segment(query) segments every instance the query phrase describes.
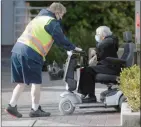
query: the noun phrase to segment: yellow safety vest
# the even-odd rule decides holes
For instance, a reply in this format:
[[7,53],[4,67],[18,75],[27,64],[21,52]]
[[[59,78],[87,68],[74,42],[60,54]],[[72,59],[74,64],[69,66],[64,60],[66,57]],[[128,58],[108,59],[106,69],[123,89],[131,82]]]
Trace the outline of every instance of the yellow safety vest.
[[28,46],[31,47],[31,48],[42,56],[44,61],[45,61],[45,57],[49,51],[52,45],[54,40],[53,39],[51,35],[45,31],[44,26],[49,24],[54,18],[47,16],[38,16],[34,18],[27,26],[25,30],[22,34],[18,39],[17,42],[19,42],[23,43]]

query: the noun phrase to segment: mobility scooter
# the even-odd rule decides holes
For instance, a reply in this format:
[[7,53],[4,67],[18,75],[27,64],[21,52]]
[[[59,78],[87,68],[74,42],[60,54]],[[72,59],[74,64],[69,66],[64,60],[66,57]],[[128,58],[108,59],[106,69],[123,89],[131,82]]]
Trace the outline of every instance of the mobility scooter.
[[[100,101],[95,103],[83,103],[82,100],[82,95],[77,92],[79,84],[79,80],[81,72],[81,71],[83,68],[83,67],[87,66],[86,53],[82,51],[82,52],[69,51],[68,53],[67,51],[68,57],[66,63],[65,73],[64,76],[64,80],[66,87],[66,91],[61,94],[60,96],[61,98],[59,104],[59,108],[60,112],[64,115],[68,115],[73,113],[75,109],[76,106],[83,108],[83,106],[88,109],[90,104],[93,107],[106,107],[104,108],[110,107],[114,107],[120,111],[121,105],[126,99],[123,94],[121,90],[119,89],[118,88],[119,83],[117,82],[117,78],[119,78],[119,76],[115,75],[101,74],[97,74],[96,77],[96,83],[100,83],[106,85],[107,85],[107,90],[104,91],[100,93]],[[123,56],[122,54],[121,58],[117,58],[107,57],[106,60],[111,62],[114,64],[121,64],[125,67],[129,67],[133,65],[134,52],[135,46],[133,42],[132,41],[132,36],[131,32],[124,32],[123,36],[125,42]],[[75,78],[75,69],[76,71],[76,77],[78,78]],[[116,88],[113,88],[113,86],[117,86]]]

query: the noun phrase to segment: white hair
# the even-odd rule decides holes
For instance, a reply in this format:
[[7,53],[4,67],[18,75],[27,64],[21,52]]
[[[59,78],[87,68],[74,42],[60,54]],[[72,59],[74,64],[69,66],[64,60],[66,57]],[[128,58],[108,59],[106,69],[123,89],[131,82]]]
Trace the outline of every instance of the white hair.
[[98,34],[105,37],[108,36],[112,35],[112,33],[109,27],[105,26],[101,26],[96,29],[96,34]]
[[58,13],[56,12],[60,13],[64,13],[65,15],[66,11],[66,7],[63,7],[65,6],[58,2],[54,2],[49,6],[49,10],[54,13]]

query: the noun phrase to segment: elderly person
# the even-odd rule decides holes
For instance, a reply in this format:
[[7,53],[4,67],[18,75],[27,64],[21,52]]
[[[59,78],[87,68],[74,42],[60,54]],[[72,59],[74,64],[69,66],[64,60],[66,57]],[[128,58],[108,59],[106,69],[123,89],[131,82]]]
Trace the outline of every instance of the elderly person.
[[104,59],[107,57],[113,57],[117,58],[118,57],[117,53],[118,49],[118,39],[114,36],[113,36],[111,31],[109,27],[105,26],[101,26],[96,29],[96,33],[95,37],[96,41],[96,47],[98,63],[96,66],[92,66],[84,68],[80,76],[80,81],[78,91],[80,93],[86,97],[87,94],[88,96],[88,98],[83,98],[83,101],[84,103],[95,102],[97,101],[95,94],[95,80],[96,74],[100,73],[107,74],[112,74],[114,75],[119,74],[120,70],[120,68],[118,67],[114,67],[109,65]]
[[67,38],[63,33],[60,24],[60,20],[62,20],[63,16],[66,12],[66,8],[60,3],[52,3],[49,8],[41,10],[41,12],[28,24],[23,33],[18,39],[12,50],[11,63],[12,81],[18,85],[14,88],[12,96],[10,102],[7,107],[6,110],[8,113],[14,116],[19,118],[22,117],[22,114],[18,112],[17,107],[17,101],[20,96],[26,85],[32,85],[31,90],[31,94],[32,106],[31,110],[29,114],[30,117],[39,117],[50,116],[50,113],[42,110],[40,104],[39,106],[40,94],[40,88],[42,81],[42,67],[45,60],[45,57],[48,53],[53,43],[53,41],[59,46],[63,47],[67,50],[75,50],[80,51],[83,49],[78,48],[70,42]]

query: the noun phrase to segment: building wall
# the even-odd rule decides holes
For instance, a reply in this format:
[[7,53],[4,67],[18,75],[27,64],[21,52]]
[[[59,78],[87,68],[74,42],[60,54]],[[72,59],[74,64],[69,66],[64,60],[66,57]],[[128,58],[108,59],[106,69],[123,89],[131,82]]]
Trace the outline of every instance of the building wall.
[[2,0],[2,45],[12,45],[13,43],[13,37],[14,33],[13,30],[14,18],[13,14],[14,16],[14,11],[13,11],[14,9],[13,0]]
[[[2,43],[0,44],[5,45],[12,45],[14,44],[16,40],[15,35],[15,28],[22,29],[23,31],[24,24],[21,25],[22,24],[18,25],[14,25],[15,22],[21,22],[21,23],[23,22],[24,23],[25,19],[24,21],[25,17],[15,17],[16,14],[21,15],[27,15],[24,13],[26,13],[24,9],[18,9],[15,13],[15,7],[25,7],[26,5],[24,0],[2,0]],[[20,27],[22,28],[19,28]]]
[[[29,16],[26,2],[22,1],[15,1],[15,2],[14,6],[17,7],[18,7],[15,11],[14,22],[18,24],[15,24],[14,27],[15,33],[14,37],[14,41],[16,41],[19,36],[21,35],[25,28],[27,24],[27,22],[30,22],[28,21],[27,21]],[[22,8],[25,7],[27,8]],[[23,16],[18,16],[21,15]]]

